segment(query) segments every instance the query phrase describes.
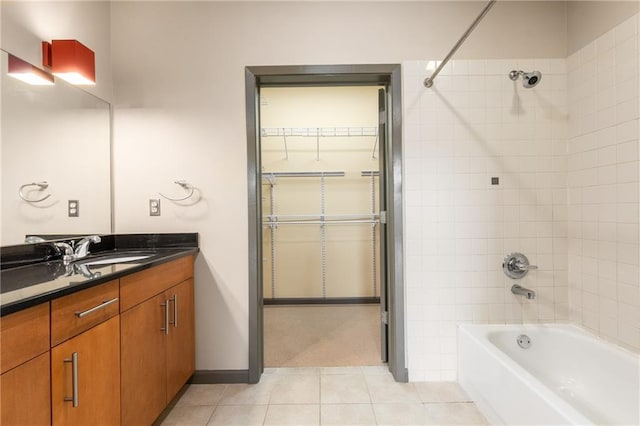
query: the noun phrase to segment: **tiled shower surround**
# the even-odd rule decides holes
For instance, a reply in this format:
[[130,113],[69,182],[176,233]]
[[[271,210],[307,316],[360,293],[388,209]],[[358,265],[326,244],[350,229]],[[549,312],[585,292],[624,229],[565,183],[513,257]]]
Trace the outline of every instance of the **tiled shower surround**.
[[[640,349],[640,315],[638,231],[638,66],[637,15],[567,59],[507,60],[451,60],[429,90],[421,83],[435,66],[429,61],[403,62],[406,301],[408,367],[411,381],[455,380],[456,376],[456,325],[462,323],[576,322],[609,339],[635,350]],[[506,277],[501,268],[504,255],[516,251],[524,253],[538,269],[517,282],[536,291],[536,300],[528,300],[509,291],[514,281]],[[532,90],[523,88],[521,80],[512,83],[507,74],[512,70],[542,71],[542,82]],[[493,185],[491,178],[499,178],[499,185]]]
[[611,30],[568,58],[568,100],[570,115],[568,125],[568,150],[569,296],[572,321],[607,339],[639,352],[640,346],[639,198],[639,85],[640,81],[638,24],[637,16]]

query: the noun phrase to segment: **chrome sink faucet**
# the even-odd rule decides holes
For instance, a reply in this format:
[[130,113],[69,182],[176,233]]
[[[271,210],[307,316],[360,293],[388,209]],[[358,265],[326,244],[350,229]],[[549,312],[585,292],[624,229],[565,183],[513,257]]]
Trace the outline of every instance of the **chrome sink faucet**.
[[525,288],[517,284],[514,284],[511,288],[511,292],[514,294],[518,295],[522,295],[526,297],[527,299],[531,300],[535,299],[536,295],[536,291]]
[[76,260],[86,257],[89,253],[89,245],[92,243],[97,243],[101,241],[100,237],[96,235],[92,235],[94,236],[89,236],[82,239],[75,245],[75,252],[72,245],[68,243],[62,242],[58,242],[53,245],[62,250],[63,254],[63,263],[66,265]]
[[89,254],[89,245],[92,243],[99,243],[102,239],[97,235],[93,235],[84,238],[77,243],[75,249],[75,253],[76,259],[79,259],[85,257]]

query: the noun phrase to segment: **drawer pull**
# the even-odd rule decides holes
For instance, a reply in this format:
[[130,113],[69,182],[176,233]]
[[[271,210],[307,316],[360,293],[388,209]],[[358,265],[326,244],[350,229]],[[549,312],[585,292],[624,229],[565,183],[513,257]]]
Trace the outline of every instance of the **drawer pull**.
[[159,330],[163,331],[167,336],[169,333],[169,327],[170,323],[169,312],[169,300],[166,300],[165,303],[160,304],[160,306],[164,308],[164,327]]
[[72,397],[64,397],[64,402],[72,402],[73,408],[78,407],[79,403],[78,380],[78,354],[79,353],[75,352],[72,354],[72,358],[64,359],[64,363],[72,363]]
[[118,301],[118,297],[110,300],[106,301],[101,304],[82,312],[75,312],[75,316],[79,318],[81,318],[96,311],[101,309]]
[[174,305],[174,320],[171,322],[170,320],[170,324],[173,324],[174,328],[178,326],[178,300],[177,295],[175,295],[168,301],[173,301]]

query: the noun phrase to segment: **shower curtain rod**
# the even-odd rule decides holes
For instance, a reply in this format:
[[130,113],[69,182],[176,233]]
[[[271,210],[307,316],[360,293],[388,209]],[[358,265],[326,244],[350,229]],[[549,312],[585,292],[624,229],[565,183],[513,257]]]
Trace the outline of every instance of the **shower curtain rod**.
[[482,11],[454,46],[449,53],[432,74],[430,77],[425,78],[424,82],[424,86],[428,88],[432,87],[435,77],[439,74],[442,69],[448,62],[455,53],[457,51],[488,12],[497,0],[490,0]]

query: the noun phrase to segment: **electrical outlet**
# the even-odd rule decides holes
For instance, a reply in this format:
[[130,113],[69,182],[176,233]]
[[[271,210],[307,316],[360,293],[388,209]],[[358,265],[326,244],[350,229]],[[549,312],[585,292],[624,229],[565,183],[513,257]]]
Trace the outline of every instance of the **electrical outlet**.
[[149,202],[149,215],[152,216],[159,216],[161,215],[160,204],[160,199],[150,199]]
[[68,200],[68,216],[71,217],[79,217],[79,201],[77,200]]

